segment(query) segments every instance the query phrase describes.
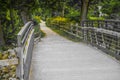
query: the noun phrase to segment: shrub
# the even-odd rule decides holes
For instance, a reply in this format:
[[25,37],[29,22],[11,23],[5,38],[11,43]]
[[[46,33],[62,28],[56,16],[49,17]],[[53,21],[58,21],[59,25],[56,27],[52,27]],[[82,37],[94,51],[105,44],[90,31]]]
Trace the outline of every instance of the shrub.
[[34,23],[35,25],[39,24],[41,21],[41,20],[40,16],[35,16],[33,17]]
[[90,20],[104,20],[104,18],[102,17],[89,17]]
[[62,17],[58,16],[59,17],[49,18],[47,19],[46,24],[51,27],[57,28],[62,27],[67,27],[70,23],[69,19],[67,18]]
[[66,17],[70,19],[70,21],[80,22],[80,11],[78,10],[73,9],[75,8],[71,8],[70,10],[69,8],[69,13],[65,15]]

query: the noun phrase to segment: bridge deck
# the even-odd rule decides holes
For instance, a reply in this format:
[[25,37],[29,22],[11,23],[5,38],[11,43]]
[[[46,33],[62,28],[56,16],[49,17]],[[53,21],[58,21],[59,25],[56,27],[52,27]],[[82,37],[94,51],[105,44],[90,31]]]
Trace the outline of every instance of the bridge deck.
[[41,24],[41,26],[42,30],[46,33],[46,37],[42,39],[43,40],[36,45],[35,45],[32,62],[32,66],[31,71],[30,80],[120,80],[120,63],[116,61],[116,60],[100,51],[94,48],[82,43],[76,43],[68,40],[60,36],[54,32],[50,29],[46,27],[44,23]]

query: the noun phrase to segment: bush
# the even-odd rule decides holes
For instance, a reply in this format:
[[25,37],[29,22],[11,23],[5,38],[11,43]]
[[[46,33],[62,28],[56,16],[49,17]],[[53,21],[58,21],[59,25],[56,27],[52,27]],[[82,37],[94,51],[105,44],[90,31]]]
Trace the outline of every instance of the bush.
[[67,27],[70,23],[69,19],[67,18],[62,17],[58,16],[59,17],[49,18],[48,18],[46,22],[47,26],[53,27],[56,28],[63,27]]
[[104,18],[102,17],[89,17],[90,20],[104,20]]
[[40,16],[34,16],[33,19],[35,25],[39,24],[41,21],[41,20]]
[[43,38],[45,35],[45,33],[40,29],[40,25],[35,25],[34,28],[35,32],[34,33],[35,37],[34,35],[35,38],[39,37]]
[[70,21],[80,22],[80,11],[78,10],[73,9],[75,8],[71,8],[70,10],[69,8],[69,13],[65,15],[66,17],[70,19]]

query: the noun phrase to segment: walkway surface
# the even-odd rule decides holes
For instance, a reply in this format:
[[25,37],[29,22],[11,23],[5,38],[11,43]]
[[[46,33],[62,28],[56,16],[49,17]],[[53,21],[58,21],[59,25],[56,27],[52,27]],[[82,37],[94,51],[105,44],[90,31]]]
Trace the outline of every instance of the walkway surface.
[[68,40],[60,36],[54,32],[50,29],[45,26],[45,22],[40,25],[42,26],[41,29],[46,33],[46,37],[42,39],[43,40],[36,45],[35,45],[32,62],[32,66],[31,71],[30,80],[120,80],[120,63],[116,60],[102,52],[101,51],[82,43],[76,43]]

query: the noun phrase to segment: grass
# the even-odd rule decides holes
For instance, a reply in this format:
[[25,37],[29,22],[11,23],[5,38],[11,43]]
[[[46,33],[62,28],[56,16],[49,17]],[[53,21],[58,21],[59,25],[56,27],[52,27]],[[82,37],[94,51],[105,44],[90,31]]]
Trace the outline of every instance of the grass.
[[78,42],[82,41],[78,38],[63,31],[53,27],[47,26],[50,28],[55,32],[59,34],[59,35],[64,37],[65,38],[74,42]]
[[0,52],[5,51],[7,51],[9,49],[14,49],[15,46],[11,45],[3,45],[5,46],[0,46]]
[[39,25],[35,25],[34,27],[35,31],[35,38],[36,38],[41,35],[41,38],[45,37],[46,34],[41,30]]
[[46,35],[41,29],[40,33],[41,31],[41,38],[45,37]]

